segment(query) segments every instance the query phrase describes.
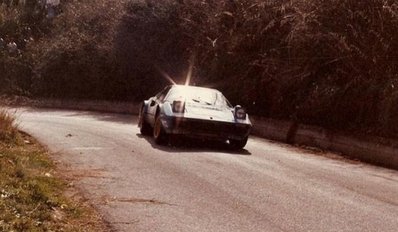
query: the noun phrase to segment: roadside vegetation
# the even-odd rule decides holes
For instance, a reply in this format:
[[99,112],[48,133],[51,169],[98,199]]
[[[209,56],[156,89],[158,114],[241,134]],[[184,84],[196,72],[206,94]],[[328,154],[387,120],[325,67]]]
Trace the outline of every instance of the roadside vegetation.
[[65,197],[65,193],[68,189],[67,184],[58,175],[56,171],[55,166],[48,156],[48,153],[29,136],[18,132],[15,126],[13,116],[0,109],[0,231],[103,231],[104,229],[98,216],[87,206],[78,201]]
[[[32,37],[17,56],[4,51],[0,57],[0,73],[8,73],[0,77],[2,91],[29,95],[37,97],[74,98],[137,101],[150,96],[168,83],[160,73],[167,73],[180,83],[184,83],[188,68],[192,63],[194,76],[191,83],[215,87],[223,91],[232,102],[245,105],[251,114],[312,124],[343,131],[397,138],[398,132],[398,38],[398,3],[394,0],[289,0],[273,1],[251,0],[244,1],[232,0],[155,0],[108,0],[88,1],[69,0],[61,2],[56,17],[49,19],[42,7],[43,16],[28,17],[22,27],[14,18],[29,14],[13,13],[18,8],[20,12],[32,12],[25,8],[1,5],[0,36],[10,33],[10,24],[22,29],[27,25],[34,25],[29,32]],[[21,33],[8,37],[6,43],[27,34],[20,29]]]
[[17,144],[21,142],[21,139],[18,133],[17,129],[15,125],[15,119],[13,115],[6,111],[0,109],[0,141],[3,143]]

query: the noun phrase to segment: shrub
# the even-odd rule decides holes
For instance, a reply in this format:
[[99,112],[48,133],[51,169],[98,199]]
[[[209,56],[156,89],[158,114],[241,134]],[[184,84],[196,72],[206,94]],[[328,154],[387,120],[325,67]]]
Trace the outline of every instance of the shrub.
[[[346,0],[325,1],[321,0],[269,1],[252,0],[248,1],[186,1],[149,1],[136,3],[131,1],[117,37],[123,63],[132,79],[141,86],[150,83],[164,85],[154,67],[161,67],[182,83],[191,57],[195,57],[193,82],[203,85],[210,85],[223,90],[232,101],[246,105],[252,113],[271,117],[287,119],[344,130],[354,130],[372,134],[396,135],[398,121],[394,106],[397,92],[396,88],[398,60],[398,6],[395,1],[381,0],[368,0],[364,1]],[[151,85],[144,90],[152,91],[160,86]]]
[[51,33],[45,38],[38,43],[31,47],[32,54],[36,54],[35,64],[35,77],[32,88],[34,95],[46,97],[69,98],[104,99],[115,99],[127,96],[129,92],[124,77],[120,75],[118,63],[113,50],[114,46],[113,37],[117,26],[124,11],[124,1],[110,0],[112,1],[105,0],[86,2],[71,0],[60,15],[54,21],[54,26]]
[[31,87],[31,81],[33,74],[32,60],[30,54],[25,53],[27,47],[37,39],[44,35],[49,29],[50,22],[46,17],[46,11],[42,1],[29,0],[27,1],[0,1],[0,84],[0,93],[28,95]]

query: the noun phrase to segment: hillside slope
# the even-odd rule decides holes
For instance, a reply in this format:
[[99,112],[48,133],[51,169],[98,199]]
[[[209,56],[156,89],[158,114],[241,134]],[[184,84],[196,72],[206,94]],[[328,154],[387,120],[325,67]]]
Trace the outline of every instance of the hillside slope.
[[[199,1],[189,0],[129,1],[103,0],[92,2],[71,0],[63,2],[55,19],[42,18],[40,34],[18,56],[3,52],[0,59],[2,73],[7,73],[0,81],[11,84],[2,86],[3,90],[44,97],[124,100],[140,100],[152,94],[168,83],[160,73],[165,72],[181,83],[185,81],[189,65],[193,65],[193,84],[212,86],[220,89],[235,103],[245,105],[252,114],[313,124],[333,129],[393,137],[397,137],[398,126],[398,4],[393,0],[331,0],[286,0],[273,2],[257,0],[241,1],[213,0]],[[0,25],[1,33],[5,32],[4,19]],[[7,13],[7,9],[3,4],[1,11]]]

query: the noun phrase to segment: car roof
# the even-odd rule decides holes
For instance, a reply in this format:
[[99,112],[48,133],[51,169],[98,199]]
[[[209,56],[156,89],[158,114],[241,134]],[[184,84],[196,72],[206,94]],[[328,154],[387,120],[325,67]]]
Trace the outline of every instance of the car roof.
[[215,91],[220,92],[219,90],[211,88],[206,87],[194,86],[178,85],[171,85],[172,88],[179,88],[194,89],[210,90],[211,90]]

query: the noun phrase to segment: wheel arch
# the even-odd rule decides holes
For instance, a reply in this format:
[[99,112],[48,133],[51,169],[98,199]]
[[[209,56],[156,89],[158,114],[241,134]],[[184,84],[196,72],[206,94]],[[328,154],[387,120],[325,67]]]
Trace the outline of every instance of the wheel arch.
[[146,110],[148,108],[149,102],[148,100],[145,100],[141,103],[140,108],[140,109],[144,108]]
[[146,117],[147,117],[147,113],[149,102],[150,101],[147,100],[143,101],[140,105],[139,112],[139,116],[140,120],[142,117],[142,120],[147,120]]

